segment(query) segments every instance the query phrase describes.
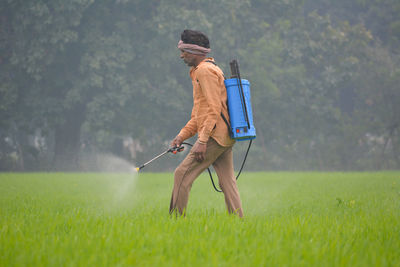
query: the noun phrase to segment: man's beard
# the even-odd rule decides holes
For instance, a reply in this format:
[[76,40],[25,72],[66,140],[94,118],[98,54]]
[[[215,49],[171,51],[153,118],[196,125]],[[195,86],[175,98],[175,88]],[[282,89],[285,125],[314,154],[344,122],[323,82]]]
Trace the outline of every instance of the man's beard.
[[194,63],[190,61],[183,60],[185,64],[186,64],[190,67],[193,67],[194,65]]

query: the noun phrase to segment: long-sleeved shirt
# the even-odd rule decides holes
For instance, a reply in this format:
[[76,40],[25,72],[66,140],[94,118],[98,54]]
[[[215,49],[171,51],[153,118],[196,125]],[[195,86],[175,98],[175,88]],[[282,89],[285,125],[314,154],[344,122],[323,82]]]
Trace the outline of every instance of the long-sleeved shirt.
[[236,141],[230,137],[228,127],[222,117],[221,112],[229,122],[229,115],[227,109],[227,95],[224,83],[224,75],[221,69],[217,66],[207,61],[214,61],[214,58],[206,58],[198,66],[190,68],[190,76],[192,80],[193,88],[193,100],[194,104],[192,109],[191,118],[184,127],[183,127],[178,135],[184,140],[198,134],[198,140],[202,143],[206,143],[210,137],[223,147],[232,146]]

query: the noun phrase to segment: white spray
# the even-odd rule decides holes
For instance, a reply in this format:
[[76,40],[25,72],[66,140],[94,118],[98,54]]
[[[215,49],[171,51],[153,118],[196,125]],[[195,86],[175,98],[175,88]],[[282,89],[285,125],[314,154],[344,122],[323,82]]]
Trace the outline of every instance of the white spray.
[[113,209],[122,206],[127,203],[134,193],[137,177],[137,168],[128,161],[112,154],[101,154],[99,153],[90,155],[88,154],[81,158],[80,163],[82,171],[87,171],[106,174],[108,179],[103,180],[105,184],[99,184],[100,187],[104,187],[104,192],[111,195],[111,203],[108,199],[106,205]]

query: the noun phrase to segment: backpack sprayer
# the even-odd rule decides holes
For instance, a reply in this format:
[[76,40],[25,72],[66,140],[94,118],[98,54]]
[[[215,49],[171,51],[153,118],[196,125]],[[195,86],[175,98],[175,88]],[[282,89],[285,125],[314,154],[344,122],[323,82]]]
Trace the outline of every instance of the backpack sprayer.
[[[236,60],[232,60],[230,63],[231,73],[231,78],[224,81],[227,92],[227,106],[230,119],[229,122],[221,111],[221,115],[227,126],[231,137],[232,138],[238,141],[250,140],[246,153],[239,172],[235,179],[238,179],[244,166],[249,151],[253,140],[256,138],[256,130],[253,123],[253,118],[251,105],[250,84],[248,80],[241,78],[238,64]],[[139,167],[136,168],[136,172],[140,170],[150,163],[170,152],[175,154],[184,150],[184,146],[170,148]],[[217,189],[213,180],[211,172],[209,168],[207,168],[209,174],[214,188],[218,192],[222,192],[221,190]],[[191,143],[182,142],[183,145],[193,146]],[[206,61],[215,65],[217,64],[212,61]]]
[[230,125],[228,122],[223,116],[225,122],[230,130],[231,137],[238,141],[251,140],[256,138],[256,130],[253,124],[253,117],[252,113],[250,89],[250,85],[249,81],[245,79],[241,79],[240,74],[238,63],[235,59],[230,62],[231,74],[231,78],[224,81],[227,92],[227,98],[228,110],[230,118]]

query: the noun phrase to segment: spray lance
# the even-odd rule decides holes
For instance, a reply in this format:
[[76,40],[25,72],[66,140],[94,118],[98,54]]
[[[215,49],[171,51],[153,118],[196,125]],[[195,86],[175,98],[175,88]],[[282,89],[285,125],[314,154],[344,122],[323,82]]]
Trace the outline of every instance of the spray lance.
[[179,146],[181,147],[173,147],[168,149],[162,153],[156,156],[150,160],[139,167],[136,168],[137,173],[138,172],[143,168],[152,162],[163,156],[168,153],[172,153],[175,154],[184,150],[184,146]]
[[[183,142],[181,146],[177,147],[173,147],[168,149],[162,153],[156,156],[150,160],[139,167],[135,168],[137,172],[138,172],[146,166],[152,162],[165,155],[168,153],[171,153],[176,154],[177,152],[181,152],[184,150],[184,146],[182,145],[187,145],[191,147],[193,146],[192,144],[185,142]],[[217,192],[222,192],[222,190],[219,190],[216,186],[213,180],[212,175],[210,168],[207,168],[209,174],[211,179],[212,184],[214,188]],[[243,164],[242,167],[243,169]]]

